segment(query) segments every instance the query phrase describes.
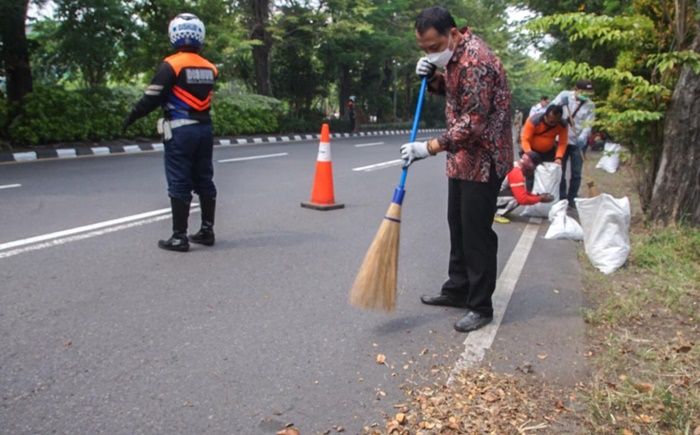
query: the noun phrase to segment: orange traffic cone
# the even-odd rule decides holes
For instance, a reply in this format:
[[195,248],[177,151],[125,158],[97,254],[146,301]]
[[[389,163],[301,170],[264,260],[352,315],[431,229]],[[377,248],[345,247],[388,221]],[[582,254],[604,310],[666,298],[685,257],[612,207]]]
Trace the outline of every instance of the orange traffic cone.
[[330,140],[329,125],[325,122],[322,127],[316,166],[315,176],[310,201],[301,203],[302,207],[325,211],[335,209],[344,208],[344,204],[335,203],[333,181]]

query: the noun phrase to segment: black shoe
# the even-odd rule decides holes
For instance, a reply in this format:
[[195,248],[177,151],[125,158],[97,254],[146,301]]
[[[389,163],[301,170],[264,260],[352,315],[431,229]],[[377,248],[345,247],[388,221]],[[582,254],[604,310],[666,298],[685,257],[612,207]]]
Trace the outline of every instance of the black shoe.
[[466,308],[466,302],[460,302],[449,296],[441,294],[437,296],[431,296],[427,295],[421,296],[421,302],[427,305],[443,306],[447,306],[461,308]]
[[489,323],[493,320],[493,316],[486,316],[473,311],[469,310],[466,315],[457,321],[454,325],[455,330],[462,332],[468,332],[476,330],[481,328]]
[[166,240],[159,240],[158,247],[165,250],[181,252],[187,252],[189,249],[189,244],[186,235],[182,234],[173,234],[170,239]]
[[215,236],[213,230],[209,229],[202,228],[200,231],[193,235],[189,235],[189,241],[193,243],[201,244],[206,246],[210,246],[214,245],[215,241]]

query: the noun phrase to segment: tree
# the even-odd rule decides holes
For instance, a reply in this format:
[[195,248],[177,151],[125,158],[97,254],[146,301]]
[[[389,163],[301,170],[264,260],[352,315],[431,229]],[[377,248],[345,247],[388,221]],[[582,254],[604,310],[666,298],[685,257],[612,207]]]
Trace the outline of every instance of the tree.
[[10,102],[20,102],[27,93],[31,92],[33,87],[28,45],[25,30],[25,25],[29,0],[1,0],[0,5],[0,34],[2,45],[2,56],[6,77],[7,97]]
[[56,33],[62,55],[66,61],[79,71],[83,80],[88,86],[93,87],[105,84],[108,75],[125,58],[125,48],[133,37],[135,28],[131,18],[131,13],[121,0],[57,0],[57,15],[60,24]]
[[323,18],[307,5],[296,1],[289,1],[281,6],[272,27],[274,42],[272,53],[272,82],[276,97],[287,100],[290,106],[292,117],[303,117],[310,112],[314,99],[325,94],[327,87],[323,85],[321,74],[321,65],[315,54],[315,48],[318,44],[318,27]]
[[[700,226],[700,115],[700,67],[687,65],[682,69],[667,111],[664,129],[663,149],[660,163],[653,186],[650,207],[650,217],[661,222],[685,222]],[[691,49],[696,53],[700,52],[700,32],[696,27],[696,34]],[[681,33],[685,33],[683,26],[677,26]]]
[[252,49],[256,83],[256,90],[259,94],[271,96],[272,92],[270,76],[271,75],[270,56],[272,41],[268,27],[270,12],[270,0],[245,0],[244,4],[246,9],[247,19],[250,32],[250,39],[256,42]]
[[638,170],[638,185],[642,209],[650,218],[666,222],[687,220],[698,222],[696,202],[685,202],[698,196],[697,167],[699,163],[697,152],[697,132],[693,133],[693,104],[698,104],[687,97],[697,94],[698,81],[696,76],[700,71],[700,55],[697,49],[697,40],[689,51],[688,46],[698,34],[696,10],[684,0],[634,0],[629,11],[615,17],[581,13],[559,14],[541,18],[531,24],[531,28],[541,31],[554,27],[565,33],[570,41],[587,40],[595,46],[611,47],[618,53],[613,68],[570,60],[565,62],[551,61],[547,65],[555,76],[573,78],[589,78],[609,85],[609,90],[598,97],[598,127],[610,133],[630,148]]

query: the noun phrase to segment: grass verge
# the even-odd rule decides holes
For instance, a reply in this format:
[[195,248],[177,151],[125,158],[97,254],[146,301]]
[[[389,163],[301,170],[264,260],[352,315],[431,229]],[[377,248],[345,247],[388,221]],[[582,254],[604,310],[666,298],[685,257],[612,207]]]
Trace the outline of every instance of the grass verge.
[[[583,416],[591,433],[648,434],[700,434],[700,229],[682,226],[658,227],[645,223],[638,206],[633,208],[634,214],[630,237],[632,247],[628,265],[609,276],[602,275],[582,256],[585,292],[591,307],[585,311],[593,377],[583,394],[589,406],[587,415]],[[593,168],[594,162],[589,160],[585,172],[601,192],[608,192],[616,196],[629,196],[637,205],[632,170],[625,166],[616,174],[608,174]]]

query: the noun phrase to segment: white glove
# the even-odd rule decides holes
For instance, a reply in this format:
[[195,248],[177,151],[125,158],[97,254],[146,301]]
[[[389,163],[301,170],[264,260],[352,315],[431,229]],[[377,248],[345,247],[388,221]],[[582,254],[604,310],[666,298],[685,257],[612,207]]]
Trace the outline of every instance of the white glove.
[[403,167],[406,168],[411,165],[415,161],[420,160],[430,156],[428,149],[428,145],[427,140],[423,142],[412,142],[404,144],[400,147],[401,153],[401,157],[403,161]]
[[427,57],[423,57],[418,60],[416,67],[416,73],[419,77],[423,78],[424,77],[430,79],[433,75],[437,69],[436,65],[435,65],[428,61]]

